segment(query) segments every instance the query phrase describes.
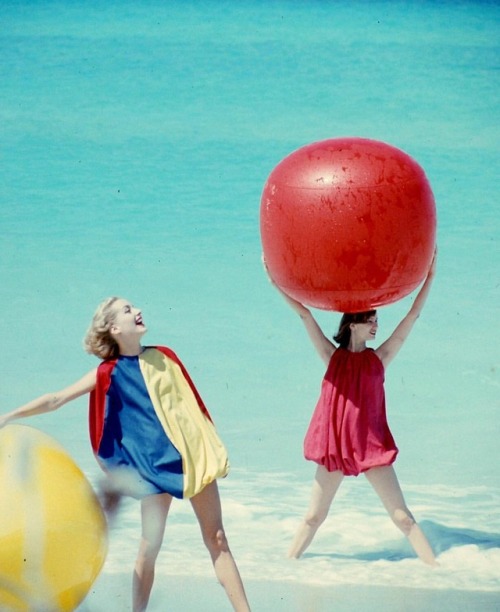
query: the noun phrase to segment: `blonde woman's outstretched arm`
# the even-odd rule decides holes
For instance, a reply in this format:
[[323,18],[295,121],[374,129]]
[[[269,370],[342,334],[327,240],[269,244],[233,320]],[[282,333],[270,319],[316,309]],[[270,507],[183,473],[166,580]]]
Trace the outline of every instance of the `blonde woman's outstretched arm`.
[[44,394],[12,411],[0,416],[0,427],[4,426],[8,423],[16,419],[28,417],[56,410],[65,404],[74,399],[91,391],[95,388],[97,369],[95,368],[80,379],[71,385],[57,392]]

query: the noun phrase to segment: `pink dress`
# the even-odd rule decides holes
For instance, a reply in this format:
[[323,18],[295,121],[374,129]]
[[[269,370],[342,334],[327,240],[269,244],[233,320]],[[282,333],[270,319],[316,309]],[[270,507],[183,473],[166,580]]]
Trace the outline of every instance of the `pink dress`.
[[339,347],[333,354],[322,383],[321,393],[304,440],[304,457],[324,466],[329,471],[341,470],[345,475],[355,475],[375,467],[391,465],[395,461],[398,451],[387,423],[385,401],[383,364],[372,349],[366,349],[361,352],[352,352]]

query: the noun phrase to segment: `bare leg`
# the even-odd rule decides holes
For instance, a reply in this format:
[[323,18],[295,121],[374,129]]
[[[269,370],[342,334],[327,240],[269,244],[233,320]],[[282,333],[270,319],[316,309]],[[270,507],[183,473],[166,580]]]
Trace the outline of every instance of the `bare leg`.
[[365,473],[368,480],[378,495],[396,526],[405,534],[418,557],[424,562],[430,565],[439,565],[436,561],[434,553],[426,537],[416,522],[406,504],[395,472],[393,466],[383,466],[385,467],[373,468]]
[[156,560],[162,544],[168,512],[173,498],[167,493],[152,495],[143,498],[141,503],[142,535],[133,578],[133,612],[141,612],[146,610],[154,578]]
[[224,532],[220,499],[216,480],[208,485],[198,494],[191,499],[192,506],[199,522],[204,542],[211,556],[217,578],[225,590],[234,610],[241,612],[248,612],[250,609],[240,575],[230,549]]
[[340,471],[329,472],[325,467],[318,465],[315,478],[313,485],[310,503],[308,511],[296,534],[288,553],[288,557],[298,559],[311,543],[318,529],[327,517],[333,499],[344,477]]

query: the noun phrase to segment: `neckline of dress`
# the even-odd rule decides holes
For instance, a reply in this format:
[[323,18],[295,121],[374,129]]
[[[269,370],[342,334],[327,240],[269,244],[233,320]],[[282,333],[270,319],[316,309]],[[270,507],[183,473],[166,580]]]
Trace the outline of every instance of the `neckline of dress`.
[[142,347],[140,353],[139,353],[135,355],[128,355],[120,354],[118,357],[119,361],[121,359],[128,359],[130,360],[139,358],[147,349],[149,347]]
[[359,351],[353,351],[347,348],[344,348],[344,349],[348,354],[353,355],[360,355],[368,351],[372,351],[374,350],[370,347],[365,347],[363,350]]

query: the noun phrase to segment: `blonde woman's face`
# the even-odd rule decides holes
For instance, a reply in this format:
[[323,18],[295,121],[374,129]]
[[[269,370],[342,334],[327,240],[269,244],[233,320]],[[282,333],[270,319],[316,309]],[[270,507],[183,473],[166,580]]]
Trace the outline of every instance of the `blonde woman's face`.
[[114,313],[113,320],[110,331],[112,335],[119,335],[123,338],[126,337],[141,336],[148,330],[144,324],[141,311],[126,300],[120,298],[114,303],[113,307]]

